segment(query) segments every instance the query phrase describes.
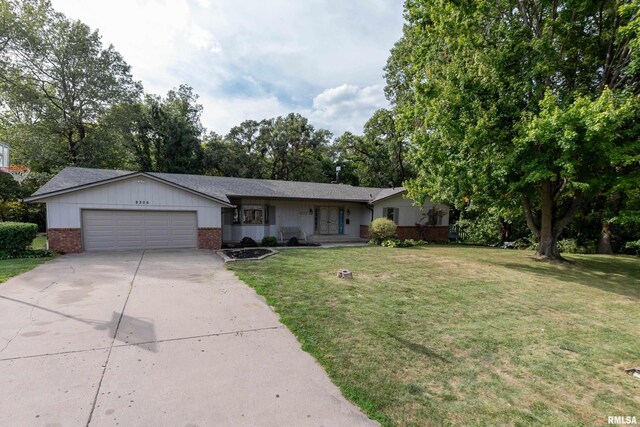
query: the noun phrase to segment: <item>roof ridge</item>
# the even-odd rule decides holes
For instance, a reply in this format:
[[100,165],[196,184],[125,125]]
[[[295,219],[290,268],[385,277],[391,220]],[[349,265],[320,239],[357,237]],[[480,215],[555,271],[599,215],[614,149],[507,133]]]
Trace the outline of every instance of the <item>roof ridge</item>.
[[301,181],[292,181],[207,175],[133,171],[126,170],[89,168],[74,166],[68,166],[35,192],[32,197],[63,191],[72,191],[91,185],[108,182],[140,174],[169,183],[175,184],[188,190],[192,190],[217,199],[226,200],[230,197],[301,199],[329,200],[359,202],[371,202],[380,198],[402,191],[402,187],[396,188],[364,187],[347,184],[335,184],[323,182]]
[[362,189],[368,189],[383,190],[387,188],[383,187],[374,187],[356,186],[351,184],[339,183],[332,183],[312,181],[283,180],[268,179],[260,178],[237,177],[214,175],[192,174],[173,173],[165,172],[144,172],[153,175],[187,176],[205,178],[231,179],[235,180],[256,181],[268,182],[283,183],[283,182],[290,183],[318,184],[335,186],[340,185],[353,188]]

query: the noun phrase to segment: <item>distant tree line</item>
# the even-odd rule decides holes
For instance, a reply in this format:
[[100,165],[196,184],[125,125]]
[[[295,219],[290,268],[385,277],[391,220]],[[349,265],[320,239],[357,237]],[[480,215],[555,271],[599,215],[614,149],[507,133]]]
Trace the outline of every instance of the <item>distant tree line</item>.
[[336,138],[327,130],[314,128],[305,117],[294,113],[261,121],[247,120],[235,126],[225,135],[208,132],[201,123],[202,106],[198,104],[198,97],[189,86],[183,85],[168,92],[164,97],[144,92],[142,84],[133,80],[129,66],[113,46],[104,47],[98,32],[55,11],[48,0],[1,0],[0,8],[0,139],[11,144],[13,162],[26,165],[46,178],[69,165],[89,167],[291,180],[327,182],[335,180],[335,167],[342,166],[340,181],[353,184],[382,186],[399,185],[411,174],[405,159],[406,141],[396,128],[391,111],[380,110],[369,120],[361,137],[348,133]]

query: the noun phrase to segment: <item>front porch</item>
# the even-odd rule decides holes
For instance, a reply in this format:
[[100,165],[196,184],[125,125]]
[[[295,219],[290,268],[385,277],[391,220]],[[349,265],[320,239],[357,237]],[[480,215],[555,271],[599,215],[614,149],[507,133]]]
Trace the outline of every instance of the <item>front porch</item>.
[[327,244],[336,243],[368,243],[369,239],[358,237],[351,235],[342,235],[338,234],[332,235],[326,235],[314,234],[316,235],[307,236],[307,241],[311,243]]

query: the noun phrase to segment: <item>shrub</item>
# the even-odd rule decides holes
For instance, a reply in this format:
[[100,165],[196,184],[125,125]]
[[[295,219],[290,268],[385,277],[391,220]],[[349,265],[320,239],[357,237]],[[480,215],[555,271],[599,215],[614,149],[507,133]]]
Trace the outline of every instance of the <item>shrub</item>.
[[27,251],[37,234],[38,228],[36,224],[29,223],[9,222],[0,222],[0,252],[11,257],[16,256]]
[[627,249],[631,251],[635,251],[636,255],[640,256],[640,239],[635,241],[630,241],[626,242],[625,247],[625,249]]
[[405,247],[427,245],[428,243],[427,241],[423,240],[422,240],[407,239],[402,242]]
[[240,240],[240,245],[243,247],[256,247],[258,246],[257,242],[253,239],[249,237],[243,237],[241,241]]
[[291,237],[287,242],[287,246],[300,246],[299,240],[295,237]]
[[426,241],[422,240],[407,239],[402,241],[398,239],[386,239],[379,244],[384,247],[393,247],[404,248],[428,244]]
[[402,247],[401,244],[402,244],[400,240],[396,239],[384,239],[380,244],[381,246],[386,247]]
[[378,218],[373,220],[369,226],[369,234],[370,238],[374,243],[379,244],[383,241],[394,238],[396,233],[397,228],[396,224],[392,221],[386,218]]
[[585,254],[595,253],[595,242],[585,242],[584,244],[580,244],[576,239],[564,239],[558,241],[558,248],[560,253]]
[[52,251],[44,249],[26,249],[26,250],[17,254],[11,255],[5,252],[0,251],[0,260],[12,259],[21,258],[43,258],[52,257],[56,254]]
[[262,246],[266,247],[270,247],[277,246],[277,238],[274,236],[266,236],[262,239],[261,244]]

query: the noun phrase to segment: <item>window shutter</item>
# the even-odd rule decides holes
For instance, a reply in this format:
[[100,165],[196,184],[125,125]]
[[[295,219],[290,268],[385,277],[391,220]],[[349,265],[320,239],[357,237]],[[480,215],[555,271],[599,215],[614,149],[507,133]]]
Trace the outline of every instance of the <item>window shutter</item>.
[[394,221],[397,226],[399,223],[399,208],[394,208]]

